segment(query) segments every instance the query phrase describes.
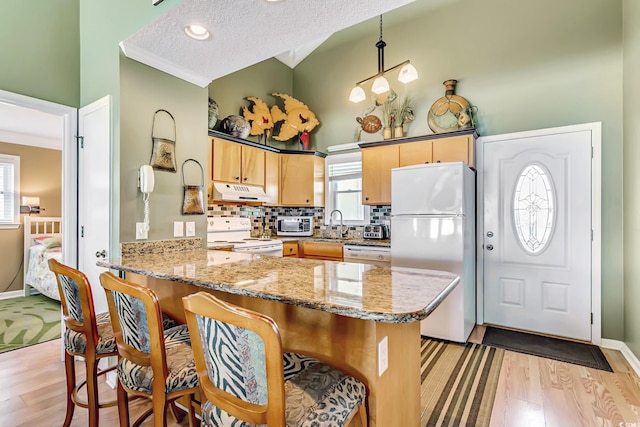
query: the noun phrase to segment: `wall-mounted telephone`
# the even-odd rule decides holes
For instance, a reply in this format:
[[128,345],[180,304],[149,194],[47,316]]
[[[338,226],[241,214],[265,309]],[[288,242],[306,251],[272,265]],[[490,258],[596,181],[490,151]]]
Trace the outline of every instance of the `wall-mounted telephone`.
[[143,231],[146,233],[149,229],[149,196],[152,191],[153,193],[154,185],[154,175],[153,168],[149,165],[142,165],[139,170],[139,185],[140,190],[143,194],[144,208],[144,224]]
[[154,175],[153,168],[149,165],[144,165],[140,167],[139,174],[139,187],[141,192],[145,193],[149,193],[153,192],[154,184]]

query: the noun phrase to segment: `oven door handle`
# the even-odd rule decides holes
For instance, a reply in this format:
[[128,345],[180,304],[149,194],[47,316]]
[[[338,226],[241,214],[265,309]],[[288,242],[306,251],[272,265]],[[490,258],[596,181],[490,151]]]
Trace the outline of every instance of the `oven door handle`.
[[254,254],[259,254],[268,252],[272,252],[280,247],[280,250],[282,250],[280,246],[278,245],[270,245],[272,246],[268,246],[256,248],[234,248],[234,251],[239,252],[244,252]]

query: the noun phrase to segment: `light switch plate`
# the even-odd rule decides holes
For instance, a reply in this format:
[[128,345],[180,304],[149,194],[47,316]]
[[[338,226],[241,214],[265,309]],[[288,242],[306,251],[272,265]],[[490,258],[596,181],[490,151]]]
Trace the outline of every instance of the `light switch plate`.
[[182,221],[175,221],[174,224],[173,236],[176,237],[183,237],[184,235],[184,222]]
[[195,236],[195,222],[191,221],[187,222],[186,223],[186,236],[188,237]]
[[148,237],[148,232],[145,226],[145,222],[137,222],[136,225],[136,239],[147,239]]
[[388,366],[388,337],[385,336],[378,344],[378,372],[379,378],[387,370]]

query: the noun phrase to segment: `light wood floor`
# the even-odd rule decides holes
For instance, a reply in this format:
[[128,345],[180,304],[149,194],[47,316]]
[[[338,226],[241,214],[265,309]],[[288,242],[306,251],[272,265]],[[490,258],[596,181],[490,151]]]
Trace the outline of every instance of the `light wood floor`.
[[[522,427],[526,426],[571,427],[611,426],[616,427],[640,427],[640,381],[619,352],[605,349],[604,352],[615,372],[611,373],[527,355],[506,351],[504,359],[491,420],[491,427]],[[60,357],[60,339],[38,345],[0,354],[0,427],[51,427],[60,426],[64,418],[65,408],[65,385],[64,366]],[[103,409],[100,414],[101,426],[118,426],[116,407]],[[87,411],[81,408],[76,408],[71,427],[85,427],[87,423]],[[132,403],[132,416],[138,415],[149,406],[142,400]],[[114,391],[104,384],[100,391],[105,399],[116,396]],[[483,329],[478,327],[472,335],[471,341],[481,342]],[[169,415],[169,427],[189,425],[186,419],[179,424]],[[79,374],[85,370],[83,364],[79,361],[77,369]],[[148,418],[142,426],[152,426],[152,420]],[[378,426],[383,427],[406,427],[402,426]]]

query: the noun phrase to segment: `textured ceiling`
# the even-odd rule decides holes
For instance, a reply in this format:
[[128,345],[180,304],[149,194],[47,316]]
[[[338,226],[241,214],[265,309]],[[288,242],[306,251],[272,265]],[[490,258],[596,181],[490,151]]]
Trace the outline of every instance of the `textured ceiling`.
[[[126,56],[202,87],[207,86],[211,81],[270,58],[275,57],[292,68],[334,33],[414,1],[409,0],[286,0],[279,2],[268,2],[264,0],[184,0],[163,15],[122,42],[121,47]],[[211,37],[204,41],[192,40],[184,34],[184,27],[189,24],[199,24],[209,29]]]

